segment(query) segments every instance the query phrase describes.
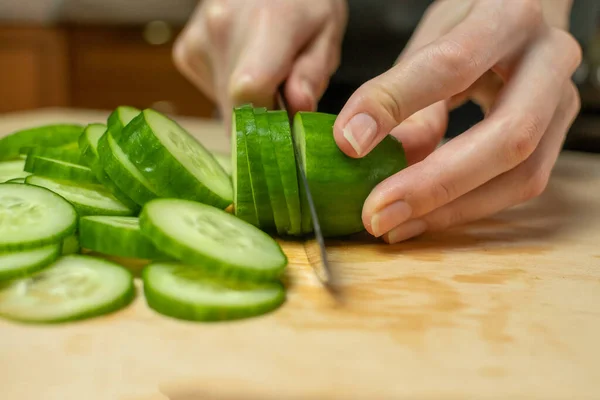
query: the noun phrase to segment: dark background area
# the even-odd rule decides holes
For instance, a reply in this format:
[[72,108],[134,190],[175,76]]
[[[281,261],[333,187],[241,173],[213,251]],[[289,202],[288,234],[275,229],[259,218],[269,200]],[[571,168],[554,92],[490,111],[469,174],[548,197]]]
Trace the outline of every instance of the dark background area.
[[[60,107],[110,109],[122,104],[153,108],[166,113],[210,118],[216,115],[214,105],[179,74],[172,63],[171,46],[197,4],[195,0],[21,0],[0,0],[0,113],[46,107]],[[431,1],[427,0],[349,0],[350,18],[342,53],[342,63],[319,107],[323,111],[337,113],[354,90],[363,82],[385,71],[391,66]],[[583,47],[585,61],[574,77],[582,96],[583,108],[568,137],[564,147],[578,150],[600,152],[600,32],[598,21],[600,2],[596,0],[576,0],[571,20],[572,31]],[[467,104],[451,114],[448,136],[458,135],[482,118],[477,105]]]

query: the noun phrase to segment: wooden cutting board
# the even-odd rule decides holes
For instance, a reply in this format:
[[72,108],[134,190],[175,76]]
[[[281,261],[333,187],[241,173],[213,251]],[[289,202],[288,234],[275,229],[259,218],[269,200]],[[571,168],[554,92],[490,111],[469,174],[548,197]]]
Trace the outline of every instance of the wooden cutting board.
[[[566,153],[562,154],[547,190],[542,197],[477,224],[391,246],[364,238],[328,242],[331,260],[342,273],[347,302],[337,305],[320,286],[310,269],[301,243],[281,242],[291,262],[286,280],[290,288],[287,303],[277,311],[259,318],[223,323],[187,323],[161,316],[148,309],[141,293],[130,307],[111,315],[83,322],[49,327],[26,326],[0,321],[0,399],[5,400],[122,400],[261,399],[600,399],[600,156]],[[21,127],[55,121],[104,121],[106,112],[47,111],[0,116],[0,135]],[[206,121],[180,120],[210,148],[225,151],[229,148],[219,125]]]

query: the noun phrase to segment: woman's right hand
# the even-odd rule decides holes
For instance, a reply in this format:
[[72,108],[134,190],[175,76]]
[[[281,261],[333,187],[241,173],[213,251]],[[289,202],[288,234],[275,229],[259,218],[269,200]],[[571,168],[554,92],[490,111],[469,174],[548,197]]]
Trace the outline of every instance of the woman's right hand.
[[277,88],[286,80],[285,95],[292,112],[303,110],[314,110],[340,60],[341,45],[347,21],[347,5],[345,0],[203,0],[175,44],[174,49],[175,64],[184,75],[218,105],[226,122],[230,120],[232,107],[251,102],[257,107],[274,107]]

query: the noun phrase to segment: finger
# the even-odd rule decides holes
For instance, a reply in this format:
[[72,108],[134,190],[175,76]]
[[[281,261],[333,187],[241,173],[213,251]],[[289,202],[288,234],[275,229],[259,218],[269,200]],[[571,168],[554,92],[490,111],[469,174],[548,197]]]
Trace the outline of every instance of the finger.
[[389,243],[395,243],[418,235],[424,231],[437,231],[487,217],[507,208],[539,196],[546,188],[552,169],[556,162],[566,135],[580,108],[579,96],[573,84],[569,82],[566,86],[561,102],[539,146],[531,156],[516,168],[499,176],[482,186],[421,218],[411,220],[391,230],[382,237]]
[[406,157],[408,165],[412,165],[421,161],[434,151],[439,144],[446,131],[448,122],[448,108],[445,101],[441,101],[413,114],[390,132],[390,134],[398,139],[402,144]]
[[286,97],[294,114],[297,111],[314,111],[318,102],[323,94],[327,86],[331,76],[339,66],[341,47],[341,35],[336,35],[334,31],[334,26],[331,25],[313,41],[303,53],[299,55],[295,61],[292,72],[287,80],[285,89]]
[[206,35],[195,25],[191,25],[191,27],[183,31],[175,42],[172,50],[173,62],[182,75],[212,100],[216,102],[217,98],[214,83],[215,78],[212,73],[210,58],[208,57]]
[[[517,72],[505,86],[487,118],[469,130],[439,148],[422,162],[407,168],[379,184],[368,197],[363,208],[363,218],[366,227],[370,230],[370,222],[374,215],[383,211],[386,206],[397,201],[405,202],[411,210],[410,219],[418,218],[450,202],[521,163],[531,155],[549,124],[562,94],[562,86],[555,83],[567,81],[581,60],[581,50],[575,40],[567,33],[553,29],[530,48]],[[397,217],[390,223],[395,226],[407,220]]]
[[444,36],[401,59],[398,64],[387,72],[362,85],[351,97],[340,113],[334,126],[334,135],[339,148],[349,156],[358,157],[365,155],[383,139],[394,127],[414,113],[428,106],[452,96],[465,90],[503,58],[523,47],[528,39],[537,31],[542,21],[541,11],[530,6],[535,2],[515,2],[516,6],[506,7],[499,2],[491,6],[490,2],[478,2],[462,22]]
[[268,7],[260,10],[255,27],[244,44],[242,52],[237,61],[229,82],[229,96],[235,105],[252,102],[256,107],[272,107],[276,90],[291,71],[294,60],[302,44],[307,42],[314,32],[308,27],[304,29],[294,28],[303,21],[295,21],[302,16],[292,13],[280,14],[281,10],[277,7]]

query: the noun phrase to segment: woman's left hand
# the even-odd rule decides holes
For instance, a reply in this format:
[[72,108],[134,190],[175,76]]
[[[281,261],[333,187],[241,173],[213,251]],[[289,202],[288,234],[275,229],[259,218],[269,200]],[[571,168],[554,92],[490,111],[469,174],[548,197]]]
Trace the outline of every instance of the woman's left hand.
[[[577,42],[566,30],[571,1],[541,0],[444,0],[433,4],[426,14],[414,36],[394,67],[363,85],[354,93],[338,116],[334,129],[337,145],[350,157],[363,157],[389,133],[403,142],[410,166],[382,182],[371,192],[363,207],[363,223],[370,233],[390,243],[401,241],[421,234],[480,219],[537,196],[544,191],[568,130],[580,108],[578,92],[570,78],[581,61],[581,50]],[[479,104],[486,114],[484,120],[442,146],[437,147],[446,130],[449,110],[469,99]]]

